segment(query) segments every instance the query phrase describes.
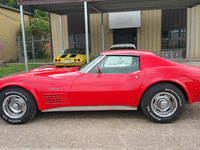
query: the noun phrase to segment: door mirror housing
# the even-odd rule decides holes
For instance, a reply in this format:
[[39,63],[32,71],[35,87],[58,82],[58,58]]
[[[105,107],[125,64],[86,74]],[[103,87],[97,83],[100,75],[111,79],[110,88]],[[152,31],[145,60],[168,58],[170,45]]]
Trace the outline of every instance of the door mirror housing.
[[101,69],[98,65],[95,71],[95,74],[99,74],[102,73]]

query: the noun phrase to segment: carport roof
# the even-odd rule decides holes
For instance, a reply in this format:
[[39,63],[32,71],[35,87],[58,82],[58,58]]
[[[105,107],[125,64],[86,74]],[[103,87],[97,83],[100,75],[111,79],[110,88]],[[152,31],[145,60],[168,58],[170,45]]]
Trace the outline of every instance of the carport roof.
[[[135,11],[140,10],[164,9],[169,9],[186,8],[195,6],[199,4],[200,4],[200,0],[86,0],[87,1],[89,5],[88,9],[88,13],[95,13],[99,12],[96,10],[98,10],[104,13],[111,12]],[[22,5],[26,5],[26,7],[32,7],[37,9],[44,10],[49,12],[56,13],[61,15],[70,14],[83,14],[84,7],[83,3],[85,0],[20,0],[20,4]]]

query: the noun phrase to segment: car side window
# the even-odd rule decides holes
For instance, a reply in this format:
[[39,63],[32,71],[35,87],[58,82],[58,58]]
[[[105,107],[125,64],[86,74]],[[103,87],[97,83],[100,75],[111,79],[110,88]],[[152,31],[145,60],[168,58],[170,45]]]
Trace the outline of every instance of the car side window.
[[126,56],[122,55],[118,56],[109,56],[109,55],[105,57],[105,58],[89,71],[89,73],[95,73],[96,68],[99,66],[103,74],[126,74],[137,71],[141,68],[140,67],[139,56]]

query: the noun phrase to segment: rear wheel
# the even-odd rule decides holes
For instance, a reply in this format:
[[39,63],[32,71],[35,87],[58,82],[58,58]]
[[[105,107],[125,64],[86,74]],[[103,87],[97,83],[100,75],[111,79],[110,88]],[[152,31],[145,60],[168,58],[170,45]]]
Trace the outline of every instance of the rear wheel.
[[2,119],[8,123],[13,124],[22,124],[27,122],[33,118],[36,115],[37,111],[37,105],[33,97],[29,92],[24,89],[17,87],[11,87],[4,89],[0,94],[0,115]]
[[162,123],[169,123],[174,121],[178,119],[182,113],[184,109],[185,103],[185,98],[182,92],[175,86],[171,84],[165,83],[161,83],[151,87],[151,88],[146,91],[141,100],[141,106],[143,111],[147,118],[148,118],[152,121]]

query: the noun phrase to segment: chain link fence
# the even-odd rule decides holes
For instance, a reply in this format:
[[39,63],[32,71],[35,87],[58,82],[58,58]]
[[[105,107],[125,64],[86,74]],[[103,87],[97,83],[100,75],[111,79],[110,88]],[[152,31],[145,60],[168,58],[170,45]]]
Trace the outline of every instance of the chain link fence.
[[[52,54],[51,49],[50,40],[36,40],[32,35],[31,40],[27,41],[26,42],[27,49],[28,61],[30,63],[39,63],[48,62],[52,62]],[[22,38],[21,40],[19,36],[17,39],[17,41],[4,41],[3,38],[1,38],[0,43],[0,59],[3,60],[4,60],[10,63],[24,63],[24,54],[23,43]]]
[[[37,40],[32,36],[31,40],[27,41],[26,40],[27,48],[28,62],[31,63],[43,63],[52,62],[52,54],[51,49],[50,40]],[[23,41],[18,36],[17,41],[4,41],[2,37],[0,40],[0,60],[4,60],[10,63],[24,63],[24,56]],[[163,50],[161,51],[155,51],[153,52],[154,54],[167,59],[185,59],[186,57],[186,50],[175,50],[177,51],[169,50]],[[83,48],[85,45],[85,43],[79,41],[75,43],[77,44],[80,48],[82,44]],[[74,46],[75,44],[71,44],[70,47],[70,48],[74,48]]]

